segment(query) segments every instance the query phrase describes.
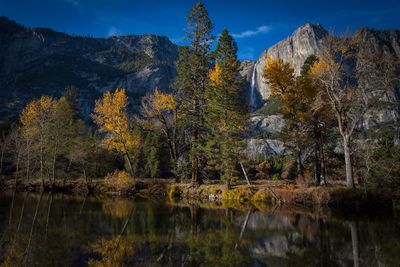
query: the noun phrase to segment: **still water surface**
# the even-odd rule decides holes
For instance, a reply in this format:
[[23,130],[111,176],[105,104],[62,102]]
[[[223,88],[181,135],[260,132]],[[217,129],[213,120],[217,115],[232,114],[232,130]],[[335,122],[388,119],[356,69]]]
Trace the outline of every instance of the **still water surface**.
[[250,211],[236,211],[228,209],[203,209],[196,205],[188,206],[169,205],[150,201],[88,197],[88,198],[46,194],[42,195],[28,194],[4,194],[0,196],[0,266],[208,266],[400,266],[400,223],[393,218],[376,218],[328,219],[276,210],[270,212]]

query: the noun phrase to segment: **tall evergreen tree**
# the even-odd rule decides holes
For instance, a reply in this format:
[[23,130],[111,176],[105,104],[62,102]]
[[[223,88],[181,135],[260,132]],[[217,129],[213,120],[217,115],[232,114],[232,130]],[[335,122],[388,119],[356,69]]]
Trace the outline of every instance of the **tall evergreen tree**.
[[190,132],[190,148],[191,170],[192,185],[197,186],[203,182],[199,174],[200,159],[204,156],[201,148],[204,141],[203,137],[205,130],[204,124],[205,94],[206,87],[209,82],[210,56],[210,50],[213,39],[212,32],[213,26],[204,4],[200,2],[192,7],[187,19],[188,23],[187,28],[187,38],[190,43],[189,47],[184,47],[180,49],[177,67],[178,75],[174,84],[178,97],[180,112],[184,118],[184,130]]
[[214,69],[210,72],[210,82],[206,92],[207,107],[206,112],[206,121],[209,131],[207,146],[208,157],[208,161],[220,174],[222,179],[227,183],[228,189],[231,183],[238,175],[236,167],[243,149],[243,136],[245,129],[245,123],[248,116],[248,112],[243,90],[244,87],[239,72],[240,64],[237,58],[237,46],[233,39],[229,34],[227,29],[224,29],[221,35],[215,52],[214,53],[215,65]]

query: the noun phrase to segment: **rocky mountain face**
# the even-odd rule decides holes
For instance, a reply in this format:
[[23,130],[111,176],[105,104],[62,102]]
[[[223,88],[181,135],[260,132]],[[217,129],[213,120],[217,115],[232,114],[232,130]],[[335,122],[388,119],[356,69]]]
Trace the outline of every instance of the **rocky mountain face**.
[[[105,38],[97,38],[69,35],[44,28],[26,28],[4,17],[0,17],[0,120],[6,115],[18,113],[28,101],[44,94],[59,96],[64,92],[66,86],[73,85],[77,88],[79,105],[84,116],[88,117],[93,108],[94,100],[99,98],[104,91],[122,87],[126,88],[133,110],[139,106],[141,97],[158,87],[162,90],[169,90],[170,83],[176,75],[175,62],[178,57],[178,47],[166,37],[154,35],[134,35]],[[256,61],[242,61],[240,74],[248,81],[246,89],[248,102],[252,112],[262,107],[263,111],[252,117],[249,123],[252,134],[247,151],[250,156],[255,157],[279,154],[284,151],[284,144],[276,139],[285,122],[280,114],[276,114],[276,109],[271,107],[269,82],[262,77],[266,58],[271,56],[292,64],[298,74],[306,58],[312,54],[319,55],[324,45],[324,38],[329,34],[321,25],[305,24],[294,31],[292,35],[265,50]],[[354,37],[362,38],[365,51],[382,50],[400,60],[400,30],[384,31],[361,29],[354,33]],[[398,118],[399,110],[396,115],[391,111],[383,112],[379,115],[383,121],[393,118]],[[388,96],[389,100],[398,101],[400,97],[400,90]],[[368,124],[370,120],[365,120],[364,124]]]
[[[256,68],[250,67],[251,61],[241,66],[249,72],[254,70],[256,78],[255,87],[257,92],[254,97],[260,97],[255,100],[262,104],[270,98],[270,89],[267,81],[263,76],[266,58],[271,57],[281,59],[285,62],[290,63],[295,69],[296,74],[300,75],[300,69],[307,57],[313,54],[319,56],[324,45],[324,38],[330,34],[319,24],[305,24],[296,29],[290,36],[267,49],[261,54],[255,64]],[[353,38],[357,38],[361,37],[363,41],[363,48],[367,51],[371,51],[378,50],[387,52],[395,58],[400,59],[400,30],[382,30],[360,29],[354,33]],[[248,82],[251,83],[252,74],[245,76]]]
[[[255,62],[250,61],[242,63],[242,74],[246,79],[249,85],[248,101],[256,105],[250,105],[253,110],[261,107],[265,110],[270,104],[270,88],[267,80],[263,76],[266,58],[271,57],[281,59],[285,62],[290,63],[295,69],[296,74],[299,75],[301,67],[308,56],[313,54],[318,57],[324,47],[324,40],[329,34],[321,25],[305,24],[294,31],[292,35],[269,48],[265,50]],[[353,34],[352,38],[361,38],[363,46],[362,49],[367,53],[375,51],[383,51],[391,56],[395,59],[400,59],[400,30],[380,30],[360,29]],[[268,115],[254,117],[250,122],[254,135],[252,139],[248,142],[248,151],[253,156],[254,153],[260,153],[265,156],[279,154],[283,149],[277,149],[276,143],[273,139],[263,138],[259,138],[259,126],[262,121],[271,122],[269,127],[262,127],[263,135],[267,136],[276,134],[275,128],[279,128],[284,122],[281,116],[279,121],[274,114],[266,114]],[[367,114],[363,122],[363,126],[367,128],[375,121],[371,119],[373,115],[381,122],[396,121],[400,121],[400,110],[388,110],[381,110],[378,114]],[[387,101],[395,103],[400,101],[400,89],[398,89],[387,95]]]
[[69,35],[44,28],[26,28],[4,17],[0,17],[0,116],[4,114],[16,114],[29,100],[44,94],[55,96],[60,96],[68,85],[74,85],[78,92],[78,100],[83,112],[87,116],[92,108],[95,99],[99,97],[103,91],[122,87],[126,88],[128,94],[133,102],[133,107],[139,103],[140,97],[157,87],[163,90],[168,90],[170,83],[176,75],[174,62],[178,59],[178,47],[170,41],[167,37],[154,35],[134,35],[105,38],[95,38]]
[[323,44],[323,40],[329,33],[320,25],[305,24],[294,31],[292,35],[264,51],[260,56],[256,63],[257,81],[257,88],[263,100],[269,99],[270,93],[268,82],[263,77],[263,71],[265,66],[265,62],[268,57],[278,58],[291,64],[295,69],[296,74],[300,75],[300,69],[307,57],[313,54],[318,56],[319,53]]

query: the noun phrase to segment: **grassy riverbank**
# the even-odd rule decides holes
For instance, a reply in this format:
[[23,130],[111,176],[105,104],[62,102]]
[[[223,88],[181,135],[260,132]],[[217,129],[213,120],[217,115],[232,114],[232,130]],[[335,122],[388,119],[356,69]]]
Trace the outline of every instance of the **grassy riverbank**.
[[[163,199],[173,203],[207,203],[207,205],[221,205],[225,207],[237,209],[256,208],[262,210],[278,205],[290,206],[294,208],[303,208],[314,209],[318,207],[329,208],[341,211],[345,213],[352,212],[390,212],[399,208],[398,195],[390,190],[364,190],[360,189],[352,190],[347,188],[343,185],[337,184],[324,186],[301,188],[289,181],[258,180],[250,185],[242,183],[234,184],[230,190],[226,189],[225,184],[208,182],[196,188],[191,187],[189,181],[177,183],[169,179],[147,179],[137,180],[135,185],[111,183],[106,179],[96,179],[89,183],[82,179],[63,182],[55,182],[52,186],[46,185],[45,190],[73,194],[97,194],[116,195],[125,197],[138,196],[145,198],[152,198]],[[33,180],[27,183],[18,183],[16,188],[14,181],[3,182],[2,191],[9,191],[16,190],[22,191],[39,192],[43,190],[40,180]]]

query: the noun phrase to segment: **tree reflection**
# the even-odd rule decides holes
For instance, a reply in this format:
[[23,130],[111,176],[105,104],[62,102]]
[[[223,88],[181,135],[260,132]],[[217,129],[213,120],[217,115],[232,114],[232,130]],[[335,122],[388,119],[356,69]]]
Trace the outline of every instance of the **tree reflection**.
[[102,209],[105,214],[108,214],[116,218],[122,219],[128,217],[131,211],[134,206],[133,202],[129,201],[125,199],[112,199],[108,200],[105,200],[102,204]]
[[135,250],[133,242],[130,238],[119,235],[108,240],[103,240],[91,246],[91,251],[95,253],[100,259],[96,260],[92,259],[89,260],[88,265],[92,267],[107,267],[124,266],[128,265],[130,260],[132,260]]
[[400,251],[400,235],[398,227],[391,218],[344,220],[334,219],[306,214],[292,213],[282,210],[271,212],[262,212],[255,210],[242,212],[231,209],[203,209],[198,204],[186,206],[170,206],[162,203],[117,199],[98,199],[91,197],[79,198],[66,195],[47,195],[17,194],[0,195],[0,266],[55,266],[60,264],[70,266],[246,266],[400,266],[398,255]]

